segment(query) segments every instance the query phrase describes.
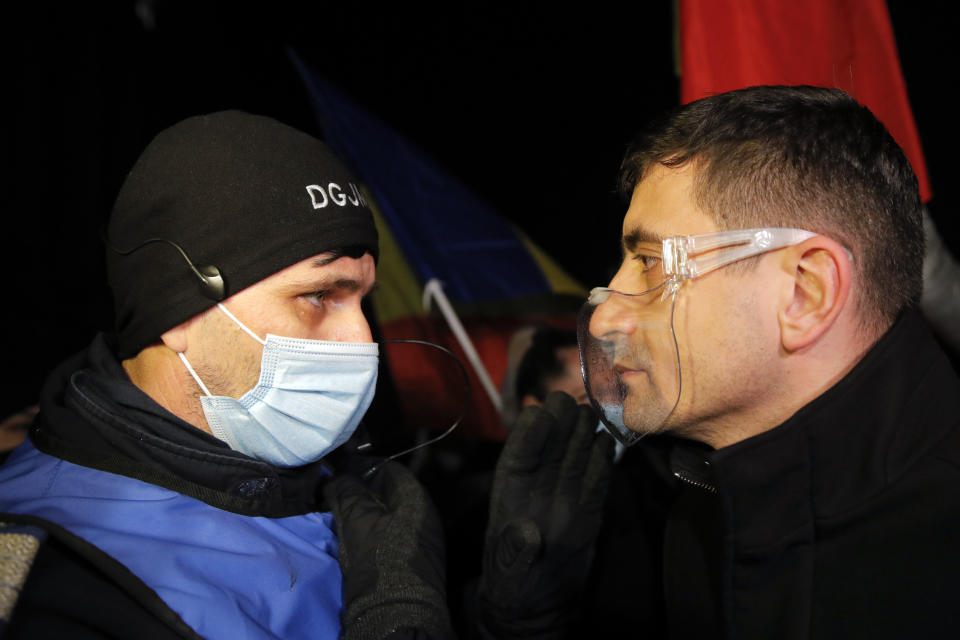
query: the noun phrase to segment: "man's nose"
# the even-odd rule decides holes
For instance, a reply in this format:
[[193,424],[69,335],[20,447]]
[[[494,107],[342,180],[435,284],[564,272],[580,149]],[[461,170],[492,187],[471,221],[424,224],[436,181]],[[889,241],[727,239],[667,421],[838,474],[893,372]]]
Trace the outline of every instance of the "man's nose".
[[363,312],[360,300],[344,302],[327,320],[330,324],[327,333],[329,340],[358,343],[367,342],[372,342],[372,335],[369,324]]
[[609,340],[616,334],[631,334],[635,327],[633,317],[634,305],[630,304],[629,296],[625,296],[616,292],[623,290],[618,288],[624,285],[627,279],[625,262],[624,262],[607,287],[612,290],[603,302],[597,305],[590,318],[589,331],[596,339]]
[[624,296],[615,292],[611,292],[606,300],[597,305],[590,316],[588,328],[589,332],[595,339],[607,341],[612,340],[617,334],[628,335],[635,329],[635,321],[632,306],[623,300]]

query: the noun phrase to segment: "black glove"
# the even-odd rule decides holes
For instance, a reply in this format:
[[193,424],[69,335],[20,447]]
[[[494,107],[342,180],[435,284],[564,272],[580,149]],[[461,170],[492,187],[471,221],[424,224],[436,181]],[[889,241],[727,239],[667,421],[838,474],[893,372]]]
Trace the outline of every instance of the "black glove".
[[430,638],[453,638],[446,602],[445,553],[442,527],[434,506],[413,474],[397,462],[386,462],[367,481],[348,475],[335,476],[324,488],[324,495],[334,515],[339,537],[339,561],[343,574],[344,607],[342,636],[348,640],[380,640],[397,631],[424,631]]
[[479,613],[484,633],[495,638],[561,638],[576,615],[578,602],[588,573],[612,467],[614,443],[607,433],[596,433],[598,419],[590,407],[576,404],[570,396],[556,391],[548,396],[543,408],[529,406],[520,415],[507,440],[496,467],[484,552],[483,571],[478,589]]

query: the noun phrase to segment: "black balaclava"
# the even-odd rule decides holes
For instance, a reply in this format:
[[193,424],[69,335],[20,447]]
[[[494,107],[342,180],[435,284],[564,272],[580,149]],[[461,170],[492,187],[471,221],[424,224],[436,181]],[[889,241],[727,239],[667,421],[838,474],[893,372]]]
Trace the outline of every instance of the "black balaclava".
[[107,274],[114,296],[119,358],[126,359],[159,340],[161,334],[213,306],[217,301],[203,292],[200,280],[177,249],[167,242],[144,242],[157,238],[178,244],[195,266],[210,265],[217,267],[225,283],[224,299],[297,262],[331,250],[358,246],[378,258],[378,238],[373,217],[360,194],[360,183],[322,142],[269,118],[236,111],[226,111],[187,119],[157,134],[130,171],[116,200],[107,232]]

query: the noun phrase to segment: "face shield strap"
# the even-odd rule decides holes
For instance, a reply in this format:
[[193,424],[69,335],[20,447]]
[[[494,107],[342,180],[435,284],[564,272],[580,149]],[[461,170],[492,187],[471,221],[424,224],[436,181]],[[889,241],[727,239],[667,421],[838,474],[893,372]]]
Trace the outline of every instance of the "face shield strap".
[[[372,466],[361,473],[362,477],[367,478],[374,474],[381,466],[387,462],[412,453],[436,443],[450,434],[461,424],[470,406],[471,390],[470,380],[465,366],[455,354],[447,348],[437,344],[417,339],[390,339],[381,341],[385,344],[413,344],[436,349],[448,356],[455,362],[462,377],[463,383],[463,394],[459,414],[452,424],[437,436],[418,443],[413,446],[392,454],[383,458],[377,458]],[[363,453],[372,452],[373,443],[367,442],[357,446],[357,451]]]

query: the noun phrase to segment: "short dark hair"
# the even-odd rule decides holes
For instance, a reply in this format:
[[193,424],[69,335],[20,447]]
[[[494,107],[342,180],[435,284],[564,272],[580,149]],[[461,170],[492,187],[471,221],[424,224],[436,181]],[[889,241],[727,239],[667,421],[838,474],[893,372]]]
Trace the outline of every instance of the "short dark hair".
[[564,373],[564,364],[557,356],[557,351],[562,347],[577,347],[576,331],[548,326],[537,329],[533,335],[531,345],[522,358],[518,367],[516,382],[516,397],[520,402],[526,395],[531,395],[541,402],[546,400],[548,382]]
[[886,329],[903,307],[920,302],[924,248],[921,205],[915,176],[907,158],[886,129],[868,109],[840,90],[807,86],[758,86],[716,95],[684,105],[649,129],[629,150],[621,166],[619,189],[627,199],[653,165],[675,168],[694,163],[694,201],[723,230],[758,227],[796,227],[820,233],[842,243],[852,254],[854,271],[861,284],[855,295],[863,325],[876,330]]

